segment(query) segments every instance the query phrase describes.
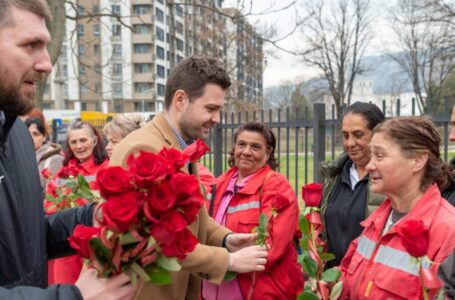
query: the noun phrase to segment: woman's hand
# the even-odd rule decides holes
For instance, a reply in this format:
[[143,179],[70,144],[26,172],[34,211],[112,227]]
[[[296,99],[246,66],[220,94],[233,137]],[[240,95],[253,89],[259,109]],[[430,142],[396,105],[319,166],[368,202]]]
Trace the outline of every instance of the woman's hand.
[[84,300],[129,300],[134,298],[136,287],[131,284],[128,276],[123,273],[108,279],[102,278],[98,278],[96,270],[92,269],[89,269],[82,274],[75,284],[79,289]]

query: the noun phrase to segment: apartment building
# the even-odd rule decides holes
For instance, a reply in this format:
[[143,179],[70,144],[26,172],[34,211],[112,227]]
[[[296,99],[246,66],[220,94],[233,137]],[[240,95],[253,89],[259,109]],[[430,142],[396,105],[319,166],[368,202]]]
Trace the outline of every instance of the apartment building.
[[[238,101],[252,101],[259,103],[262,96],[262,77],[263,63],[262,46],[252,27],[244,20],[236,22],[215,10],[223,11],[221,0],[212,1],[190,0],[182,1],[180,5],[167,3],[163,0],[80,0],[67,4],[67,14],[76,16],[72,20],[67,19],[65,37],[60,57],[54,67],[54,71],[49,78],[44,97],[44,108],[87,110],[109,112],[155,112],[163,110],[164,102],[165,83],[171,69],[183,58],[201,52],[221,59],[230,73],[233,83],[229,98],[234,98]],[[246,53],[254,53],[254,59],[245,59]],[[245,33],[241,30],[242,26],[249,26],[249,31]]]

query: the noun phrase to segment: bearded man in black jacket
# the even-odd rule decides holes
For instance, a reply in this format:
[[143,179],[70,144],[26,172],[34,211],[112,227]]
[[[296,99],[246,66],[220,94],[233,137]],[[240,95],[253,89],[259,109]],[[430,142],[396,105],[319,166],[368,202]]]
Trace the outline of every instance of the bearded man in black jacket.
[[75,285],[63,285],[47,286],[47,259],[69,255],[74,253],[67,240],[77,224],[92,225],[94,204],[61,212],[49,217],[44,215],[42,194],[33,144],[28,129],[18,116],[25,114],[33,108],[36,84],[52,71],[52,67],[47,49],[50,37],[44,21],[51,18],[49,7],[44,0],[0,0],[0,299],[45,299],[49,300],[60,299],[131,299],[134,295],[134,287],[130,284],[127,276],[123,274],[108,280],[98,279],[95,270],[89,270],[83,274]]

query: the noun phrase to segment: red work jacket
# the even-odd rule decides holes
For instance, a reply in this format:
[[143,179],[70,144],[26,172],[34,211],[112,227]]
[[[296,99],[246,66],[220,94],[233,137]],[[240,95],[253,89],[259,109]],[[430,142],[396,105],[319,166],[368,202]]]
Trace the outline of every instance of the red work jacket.
[[[250,233],[259,223],[259,216],[262,211],[270,218],[273,207],[279,212],[272,222],[272,226],[267,243],[271,246],[268,257],[265,271],[257,272],[255,285],[253,289],[253,299],[262,300],[273,299],[277,300],[286,299],[295,299],[297,294],[303,289],[303,277],[297,262],[297,253],[292,241],[297,227],[299,209],[296,197],[287,179],[279,173],[272,170],[267,164],[253,176],[244,187],[239,189],[230,201],[226,213],[226,227],[236,233]],[[213,206],[213,212],[212,217],[216,215],[222,196],[225,191],[230,180],[237,170],[236,166],[217,179],[217,188]],[[253,273],[238,274],[238,279],[244,299],[248,297],[253,281]]]
[[[370,217],[360,224],[365,228],[360,237],[352,242],[341,264],[341,268],[343,276],[343,291],[341,299],[422,299],[422,287],[419,280],[416,264],[407,252],[401,242],[401,238],[393,227],[385,234],[381,236],[385,224],[391,211],[391,203],[388,198]],[[405,215],[400,221],[411,220],[422,220],[429,233],[429,245],[426,257],[434,263],[424,263],[424,267],[429,268],[435,271],[447,256],[451,254],[455,245],[455,209],[441,195],[437,186],[433,185],[425,193],[410,212]]]

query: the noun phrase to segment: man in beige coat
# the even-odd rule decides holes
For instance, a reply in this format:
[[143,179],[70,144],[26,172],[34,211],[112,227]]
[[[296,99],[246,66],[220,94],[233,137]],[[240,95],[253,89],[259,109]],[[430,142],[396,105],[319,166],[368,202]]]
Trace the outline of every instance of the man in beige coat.
[[[165,95],[165,111],[159,114],[142,128],[128,135],[116,148],[111,158],[110,164],[126,166],[126,160],[131,153],[137,153],[142,150],[158,153],[163,147],[171,147],[181,150],[197,138],[206,138],[210,128],[220,121],[220,112],[224,104],[225,92],[231,83],[226,72],[215,59],[200,56],[184,59],[178,64],[168,78]],[[266,262],[267,252],[264,247],[252,246],[257,235],[249,234],[233,234],[227,229],[215,223],[213,219],[209,217],[204,206],[200,211],[197,220],[188,227],[198,239],[199,243],[194,251],[181,261],[182,271],[174,273],[172,277],[172,284],[161,286],[145,284],[140,288],[136,299],[179,300],[188,299],[195,300],[199,298],[201,279],[208,280],[216,284],[221,283],[227,271],[242,272],[262,271]],[[189,164],[185,171],[189,172],[198,176],[195,165]]]

